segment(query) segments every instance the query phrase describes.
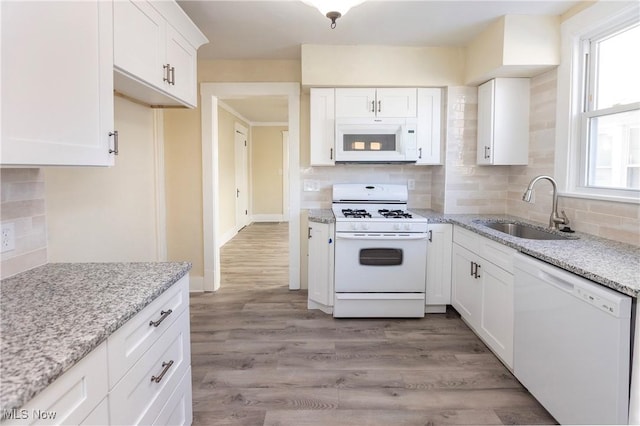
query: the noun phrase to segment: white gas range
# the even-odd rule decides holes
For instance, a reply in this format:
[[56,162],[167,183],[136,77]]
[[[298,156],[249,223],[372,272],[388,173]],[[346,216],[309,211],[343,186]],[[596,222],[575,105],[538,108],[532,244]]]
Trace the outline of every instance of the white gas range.
[[408,191],[406,185],[388,184],[334,184],[333,189],[333,200],[332,209],[336,218],[335,261],[335,286],[334,317],[423,317],[425,308],[426,260],[428,235],[426,218],[407,210]]

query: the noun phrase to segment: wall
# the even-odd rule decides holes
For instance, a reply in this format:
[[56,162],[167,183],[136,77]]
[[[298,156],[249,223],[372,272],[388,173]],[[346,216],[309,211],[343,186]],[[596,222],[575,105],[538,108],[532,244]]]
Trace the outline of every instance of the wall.
[[15,249],[1,254],[0,278],[5,278],[47,263],[46,215],[45,210],[45,191],[44,174],[40,168],[23,169],[3,168],[0,171],[0,219],[1,223],[14,222]]
[[251,129],[251,180],[252,192],[251,209],[254,221],[267,221],[282,220],[283,210],[283,153],[282,132],[287,130],[287,126],[258,126]]
[[46,202],[48,229],[48,250],[50,262],[102,262],[163,260],[164,232],[159,235],[158,223],[159,213],[164,213],[164,204],[158,208],[157,204],[163,188],[158,187],[158,156],[162,154],[156,151],[154,110],[121,98],[115,97],[115,126],[119,132],[119,154],[113,167],[105,168],[96,167],[52,168],[44,169],[46,185]]

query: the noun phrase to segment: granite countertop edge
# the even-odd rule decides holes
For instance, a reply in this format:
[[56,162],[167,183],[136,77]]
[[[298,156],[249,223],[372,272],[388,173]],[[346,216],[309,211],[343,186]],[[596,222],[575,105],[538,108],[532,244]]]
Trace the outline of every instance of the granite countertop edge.
[[[618,242],[579,232],[568,234],[566,240],[529,240],[511,236],[481,225],[487,221],[525,223],[541,229],[546,229],[545,225],[515,216],[500,214],[489,215],[485,214],[443,214],[427,209],[408,208],[409,210],[426,218],[429,223],[448,223],[457,225],[545,262],[632,297],[636,298],[640,297],[640,273],[634,271],[640,271],[640,247]],[[336,221],[331,209],[309,209],[308,214],[309,221],[323,223],[332,223]],[[604,270],[596,271],[594,257],[600,258],[605,252],[611,252],[611,262],[630,264],[628,268],[618,268],[614,266]]]
[[[36,293],[41,285],[51,286],[68,279],[72,281],[72,274],[91,275],[92,271],[96,271],[97,279],[104,279],[104,274],[114,276],[108,272],[124,268],[134,268],[130,277],[125,274],[117,274],[109,285],[121,290],[124,286],[140,279],[146,268],[149,272],[149,280],[161,279],[138,286],[130,300],[123,301],[119,294],[104,294],[96,295],[85,292],[86,297],[101,297],[108,306],[117,299],[126,306],[119,306],[116,312],[102,313],[103,320],[87,325],[85,320],[88,308],[61,314],[71,318],[63,330],[55,329],[55,333],[60,333],[62,343],[55,341],[52,355],[48,349],[41,349],[42,342],[34,342],[25,349],[17,347],[16,341],[21,342],[21,337],[11,336],[11,332],[16,328],[15,322],[24,322],[25,318],[16,319],[10,309],[3,309],[1,320],[2,361],[0,365],[2,384],[0,391],[0,408],[2,412],[0,420],[10,411],[22,407],[54,381],[100,345],[113,333],[187,274],[192,266],[190,262],[147,262],[139,263],[50,263],[2,280],[2,304],[11,303],[10,296],[11,291],[22,292],[22,296],[29,292]],[[82,337],[74,336],[75,328],[69,328],[68,324],[77,324],[81,322]],[[17,328],[22,328],[17,336],[24,336],[26,327],[37,328],[37,321],[32,325],[19,324]],[[69,285],[86,284],[87,277],[83,275],[83,279]],[[75,306],[82,305],[82,300],[75,300]],[[67,312],[72,307],[67,305]],[[46,329],[42,334],[47,335]]]

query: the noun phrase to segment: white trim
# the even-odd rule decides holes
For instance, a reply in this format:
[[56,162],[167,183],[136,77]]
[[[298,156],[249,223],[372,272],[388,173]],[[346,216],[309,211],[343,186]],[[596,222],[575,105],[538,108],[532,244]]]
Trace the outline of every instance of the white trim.
[[224,110],[225,110],[237,118],[248,124],[250,126],[252,126],[251,121],[245,117],[236,110],[221,100],[218,100],[218,107],[223,109]]
[[153,109],[154,137],[154,145],[155,191],[156,229],[155,233],[156,243],[156,257],[157,261],[166,261],[168,257],[167,252],[166,196],[165,185],[165,169],[164,146],[164,114],[162,110],[158,109]]
[[288,221],[290,216],[289,207],[289,193],[287,189],[289,186],[289,141],[289,131],[285,129],[282,133],[282,148],[283,156],[282,160],[283,164],[282,185],[282,202],[283,200],[282,211],[283,221]]
[[252,215],[252,223],[257,222],[286,222],[282,214],[256,214]]
[[561,26],[561,60],[557,73],[556,139],[555,146],[555,163],[554,172],[559,188],[563,195],[589,199],[599,199],[627,203],[638,203],[637,197],[631,197],[597,194],[590,189],[580,188],[579,175],[581,168],[581,149],[579,120],[575,118],[580,115],[581,107],[580,91],[573,91],[573,82],[581,79],[583,66],[580,46],[581,38],[599,27],[620,19],[629,14],[640,12],[640,4],[635,1],[600,1],[567,20]]
[[300,221],[301,223],[299,162],[300,150],[300,83],[201,83],[202,123],[203,211],[204,253],[205,270],[204,285],[205,291],[217,290],[220,285],[219,250],[217,234],[219,218],[217,213],[218,199],[218,128],[217,110],[219,97],[244,96],[288,96],[289,162],[289,195],[290,199],[289,240],[289,289],[300,289]]
[[573,198],[591,200],[596,200],[613,202],[617,202],[631,204],[640,204],[640,199],[636,198],[624,197],[617,197],[613,196],[590,193],[587,194],[578,192],[559,192],[558,197]]
[[218,248],[221,249],[222,247],[236,236],[241,228],[239,229],[230,229],[219,238],[219,244]]
[[254,127],[284,127],[288,126],[289,122],[253,122],[250,124]]

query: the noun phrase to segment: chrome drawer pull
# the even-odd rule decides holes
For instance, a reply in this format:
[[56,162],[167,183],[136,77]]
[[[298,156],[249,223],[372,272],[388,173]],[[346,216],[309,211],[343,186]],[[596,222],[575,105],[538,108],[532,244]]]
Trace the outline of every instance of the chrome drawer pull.
[[170,360],[168,363],[164,362],[162,364],[163,370],[159,376],[153,376],[151,377],[151,381],[159,384],[163,377],[169,369],[173,365],[174,361]]
[[151,326],[158,327],[172,312],[172,310],[170,309],[166,311],[161,311],[161,316],[159,320],[155,321],[151,321],[149,322],[149,326]]

